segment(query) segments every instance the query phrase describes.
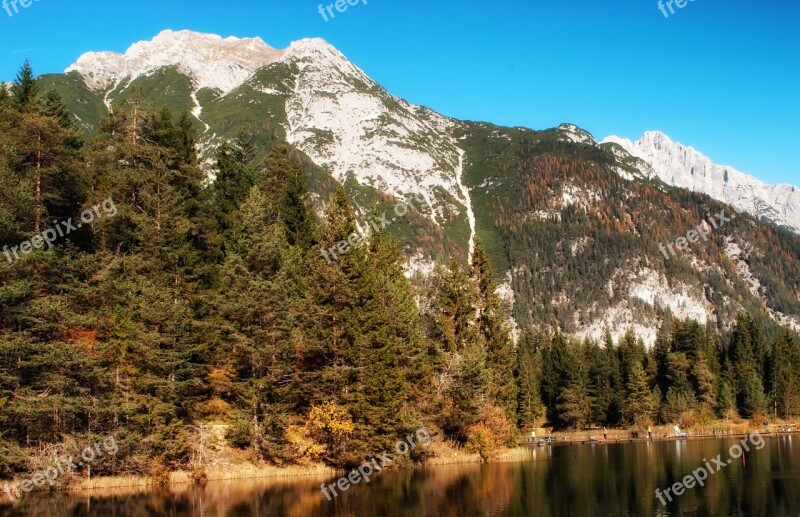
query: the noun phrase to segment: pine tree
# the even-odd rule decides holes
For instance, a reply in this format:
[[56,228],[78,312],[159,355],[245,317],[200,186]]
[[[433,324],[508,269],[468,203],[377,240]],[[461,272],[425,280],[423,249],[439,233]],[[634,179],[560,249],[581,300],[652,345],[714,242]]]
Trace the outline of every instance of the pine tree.
[[315,243],[315,217],[309,205],[308,196],[303,171],[296,165],[292,163],[288,173],[281,212],[283,221],[291,244],[299,247],[308,251]]
[[358,392],[357,403],[349,404],[354,421],[361,428],[355,432],[363,453],[391,446],[403,432],[413,431],[411,421],[419,418],[410,416],[417,411],[409,405],[410,385],[421,381],[425,374],[423,362],[424,345],[419,326],[419,314],[403,270],[404,256],[394,241],[384,230],[379,228],[371,234],[366,251],[364,270],[359,282],[363,300],[360,311],[359,326],[361,337],[359,345],[361,354],[354,394]]
[[27,59],[19,71],[11,87],[11,94],[13,98],[14,107],[20,112],[32,112],[37,110],[40,101],[39,97],[39,86],[37,85],[33,70]]
[[515,351],[502,302],[496,291],[497,287],[495,278],[496,274],[481,243],[477,242],[473,253],[471,277],[477,288],[478,316],[478,326],[487,349],[487,363],[492,375],[492,390],[490,394],[500,405],[512,421],[516,421],[517,389],[514,380]]
[[74,128],[73,120],[72,116],[63,102],[59,94],[52,90],[45,92],[44,105],[41,112],[46,116],[56,119],[61,127],[66,129],[70,129]]
[[651,391],[648,387],[644,370],[642,366],[639,362],[633,362],[631,368],[627,388],[628,393],[625,406],[623,413],[625,420],[628,424],[635,424],[641,427],[651,422],[654,415],[654,409],[651,395]]
[[10,104],[11,100],[11,96],[7,85],[3,82],[4,83],[0,83],[0,110],[4,109]]
[[700,355],[692,366],[692,377],[698,402],[703,406],[709,409],[714,409],[716,405],[716,399],[714,391],[714,384],[715,380],[713,375],[708,366],[705,356]]
[[558,399],[562,391],[567,385],[572,364],[571,363],[570,345],[566,337],[557,331],[552,337],[543,338],[542,361],[542,395],[547,411],[547,417],[550,422],[560,422],[560,417],[557,408]]
[[521,337],[517,350],[517,364],[515,374],[518,392],[518,403],[517,410],[519,427],[524,428],[534,427],[544,415],[540,392],[541,354],[539,339],[532,331],[528,330]]
[[488,388],[491,381],[490,372],[487,365],[485,348],[478,338],[467,340],[464,347],[458,356],[459,360],[454,369],[452,381],[446,392],[452,406],[451,410],[445,419],[445,432],[452,437],[462,442],[466,441],[468,428],[476,424],[479,420],[481,412],[487,401]]
[[736,401],[733,389],[728,381],[723,381],[720,386],[718,400],[717,411],[717,415],[722,418],[728,419],[737,416]]
[[729,351],[729,358],[732,368],[734,385],[738,387],[737,397],[737,406],[744,416],[750,417],[754,413],[765,409],[764,387],[759,372],[764,370],[756,353],[764,350],[763,338],[760,334],[760,329],[749,315],[742,314],[737,317],[730,340]]
[[751,417],[766,410],[766,397],[764,391],[763,384],[758,374],[755,370],[751,370],[746,380],[746,383],[742,390],[743,398],[742,406],[743,414],[747,417]]
[[773,395],[778,414],[782,418],[788,418],[800,414],[800,349],[794,341],[788,331],[775,336],[773,344],[773,352],[774,356],[772,369],[773,373]]
[[[86,196],[86,187],[79,161],[79,139],[74,131],[62,128],[54,119],[35,111],[7,112],[0,124],[0,129],[7,144],[13,146],[14,152],[5,155],[5,162],[16,184],[28,190],[19,194],[30,198],[31,203],[23,213],[18,213],[16,217],[26,222],[25,232],[37,234],[43,231],[46,220],[50,217],[67,219],[79,213]],[[76,243],[80,237],[77,233],[71,237]]]
[[598,423],[607,425],[612,422],[616,404],[615,397],[615,373],[612,368],[616,368],[616,363],[610,361],[611,355],[603,348],[593,343],[590,348],[590,375],[592,384],[596,387],[596,391],[593,409],[593,421]]
[[218,217],[223,230],[230,226],[230,219],[234,211],[238,209],[247,197],[253,187],[259,183],[259,175],[253,164],[253,151],[244,134],[240,134],[237,140],[232,142],[226,141],[221,144],[215,152],[214,181],[210,189],[211,195],[215,208],[219,211]]
[[568,378],[566,386],[562,388],[558,398],[557,407],[559,418],[566,426],[577,429],[582,429],[592,422],[593,410],[595,401],[594,396],[594,388],[591,384],[589,373],[588,351],[586,346],[579,346],[572,356],[571,367],[568,373]]
[[240,447],[250,446],[258,457],[281,458],[283,439],[295,398],[292,393],[294,351],[291,339],[301,291],[298,278],[299,260],[289,244],[272,206],[258,187],[254,187],[234,218],[228,255],[223,266],[223,283],[228,287],[218,303],[221,319],[231,325],[227,341],[236,345],[223,347],[212,361],[218,371],[233,370],[238,381],[230,394],[239,409],[237,420],[240,431],[238,442]]
[[449,436],[462,442],[466,441],[469,428],[478,423],[483,407],[491,401],[492,372],[488,364],[488,354],[485,340],[476,321],[478,303],[478,293],[474,282],[458,259],[452,258],[447,265],[440,262],[436,264],[429,294],[428,321],[429,336],[440,352],[440,379],[444,379],[443,392],[447,409],[443,425],[445,431]]

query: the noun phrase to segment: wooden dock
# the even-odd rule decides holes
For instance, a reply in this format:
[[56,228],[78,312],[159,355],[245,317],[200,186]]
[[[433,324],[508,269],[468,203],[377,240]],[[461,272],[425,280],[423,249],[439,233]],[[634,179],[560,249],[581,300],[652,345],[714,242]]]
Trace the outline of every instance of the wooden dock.
[[[751,433],[740,433],[718,434],[703,433],[701,434],[687,434],[683,436],[667,435],[653,436],[652,441],[646,437],[616,437],[605,439],[596,437],[592,439],[589,437],[571,438],[570,436],[563,436],[553,437],[549,443],[544,439],[538,439],[536,441],[524,440],[521,445],[534,447],[537,446],[541,447],[549,445],[595,444],[616,444],[620,443],[655,442],[665,442],[689,440],[696,440],[714,438],[743,438],[749,436]],[[785,432],[777,431],[766,432],[753,430],[763,437],[790,436],[800,434],[800,430],[794,430]]]

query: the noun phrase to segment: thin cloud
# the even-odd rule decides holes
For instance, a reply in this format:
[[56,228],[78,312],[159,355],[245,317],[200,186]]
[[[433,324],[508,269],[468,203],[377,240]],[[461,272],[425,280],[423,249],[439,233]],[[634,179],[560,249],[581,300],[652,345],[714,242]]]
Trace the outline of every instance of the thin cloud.
[[45,48],[44,46],[41,46],[37,47],[27,49],[24,49],[10,52],[13,54],[17,54],[25,52],[27,52],[40,49]]

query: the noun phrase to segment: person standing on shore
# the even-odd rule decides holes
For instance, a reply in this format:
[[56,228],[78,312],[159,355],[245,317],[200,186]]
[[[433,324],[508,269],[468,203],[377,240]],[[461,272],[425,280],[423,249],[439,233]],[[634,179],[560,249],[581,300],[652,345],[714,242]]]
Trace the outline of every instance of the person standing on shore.
[[768,433],[769,431],[769,424],[768,420],[765,419],[764,421],[764,425],[765,433]]
[[603,429],[603,439],[606,440],[607,440],[607,429],[605,426]]
[[652,441],[652,430],[651,426],[648,426],[647,430],[648,438],[649,441]]

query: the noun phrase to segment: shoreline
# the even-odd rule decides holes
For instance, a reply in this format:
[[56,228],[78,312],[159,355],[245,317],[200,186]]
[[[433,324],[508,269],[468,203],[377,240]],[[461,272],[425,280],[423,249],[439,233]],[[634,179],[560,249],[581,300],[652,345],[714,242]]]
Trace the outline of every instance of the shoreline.
[[[322,464],[282,467],[271,465],[256,465],[249,463],[227,466],[206,466],[206,482],[234,481],[238,480],[279,479],[328,478],[345,474],[345,470],[326,466]],[[130,492],[142,490],[148,491],[162,486],[167,487],[195,484],[192,471],[180,470],[170,472],[168,482],[161,486],[148,476],[107,476],[77,480],[65,487],[32,490],[29,494],[44,494],[52,492],[63,493],[79,493],[97,490],[108,490]],[[423,464],[414,465],[412,468],[465,464],[475,464],[485,462],[478,453],[471,453],[461,450],[444,447],[440,445],[439,452],[447,453],[435,457]],[[513,455],[524,451],[525,447],[521,445],[515,448],[498,451],[497,458],[489,461],[513,461]],[[2,488],[6,483],[13,484],[19,480],[0,481],[0,504],[14,504],[24,498],[9,498]]]
[[[586,431],[553,433],[550,445],[543,441],[521,441],[517,447],[498,449],[490,459],[484,459],[478,454],[440,444],[436,449],[440,454],[421,464],[408,467],[414,469],[458,465],[516,462],[525,460],[531,448],[538,447],[589,444],[622,444],[652,441],[645,436],[632,436],[632,431],[609,430],[609,438],[604,440],[601,432]],[[338,469],[321,464],[284,467],[245,463],[236,465],[206,467],[207,482],[317,478],[325,479],[346,473],[345,469]],[[149,476],[109,476],[80,480],[66,487],[32,491],[31,494],[42,494],[50,492],[69,493],[83,493],[98,490],[107,490],[125,492],[149,491],[160,486]],[[744,437],[753,432],[757,432],[767,437],[791,436],[800,434],[800,428],[794,426],[791,432],[772,431],[767,433],[752,426],[741,426],[726,433],[688,432],[684,437],[655,432],[668,428],[668,426],[655,427],[652,442],[665,442],[677,440],[692,440],[734,438]],[[195,484],[192,471],[171,471],[166,487]],[[0,504],[15,504],[24,498],[12,499],[0,488]],[[17,480],[1,482],[12,484]],[[598,433],[601,437],[592,439]]]

